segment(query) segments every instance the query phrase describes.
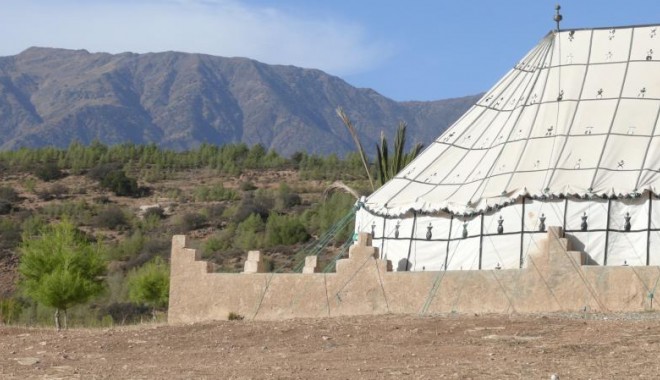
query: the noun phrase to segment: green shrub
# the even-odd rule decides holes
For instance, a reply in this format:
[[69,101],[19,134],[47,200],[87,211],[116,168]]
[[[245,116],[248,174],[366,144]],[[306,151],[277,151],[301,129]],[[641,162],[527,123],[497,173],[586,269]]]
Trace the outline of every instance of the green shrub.
[[239,321],[244,319],[244,316],[241,315],[235,312],[229,312],[228,315],[228,320],[231,321]]
[[266,225],[266,232],[265,243],[267,246],[284,245],[290,245],[309,240],[309,235],[304,226],[295,216],[292,216],[272,214],[269,218]]
[[240,223],[253,214],[258,214],[263,220],[267,219],[274,204],[274,200],[266,190],[260,190],[254,193],[248,193],[241,201],[236,211],[233,216],[233,220]]
[[121,171],[113,171],[101,180],[100,185],[119,196],[138,196],[142,195],[136,179],[127,177],[125,172]]
[[237,226],[233,245],[244,250],[248,250],[262,247],[263,243],[263,235],[265,228],[264,222],[258,214],[252,214]]
[[0,200],[6,201],[10,203],[13,203],[18,201],[19,200],[19,196],[15,189],[9,186],[0,186]]
[[222,184],[212,186],[200,186],[195,189],[194,194],[194,199],[198,202],[217,201],[221,201],[234,200],[238,199],[238,194],[235,190],[229,189],[224,188]]
[[128,220],[124,211],[118,206],[114,205],[111,205],[101,210],[94,218],[93,223],[95,227],[105,228],[113,230],[124,228],[128,226]]
[[301,198],[298,194],[294,193],[291,189],[286,183],[282,182],[279,186],[276,197],[275,202],[275,208],[280,210],[284,210],[301,204],[302,202]]
[[114,302],[100,308],[98,314],[100,319],[108,315],[110,316],[114,324],[123,325],[128,324],[137,323],[143,320],[143,318],[151,316],[152,312],[150,308],[144,305],[127,302]]
[[65,186],[61,184],[53,184],[52,186],[44,188],[38,192],[37,190],[37,195],[40,199],[45,200],[49,200],[63,198],[69,193],[69,189]]
[[13,207],[12,203],[9,202],[5,200],[1,200],[0,198],[0,215],[4,215],[8,214],[12,211]]
[[161,258],[157,257],[156,259],[133,271],[128,277],[129,299],[134,302],[146,304],[154,310],[154,319],[155,317],[155,310],[167,307],[169,296],[169,267]]
[[21,240],[21,228],[19,224],[12,220],[8,218],[0,218],[0,249],[12,249],[18,246]]
[[256,190],[258,188],[250,181],[244,181],[239,184],[239,189],[242,191],[246,191],[244,192]]
[[177,216],[175,220],[176,228],[179,233],[185,233],[201,228],[208,222],[205,216],[199,213],[192,212],[188,212]]
[[13,298],[8,298],[4,299],[0,299],[0,324],[10,324],[16,322],[20,316],[25,305],[23,301],[19,299]]
[[37,166],[34,170],[33,174],[38,178],[46,182],[58,179],[63,177],[64,173],[60,169],[55,163],[46,163]]

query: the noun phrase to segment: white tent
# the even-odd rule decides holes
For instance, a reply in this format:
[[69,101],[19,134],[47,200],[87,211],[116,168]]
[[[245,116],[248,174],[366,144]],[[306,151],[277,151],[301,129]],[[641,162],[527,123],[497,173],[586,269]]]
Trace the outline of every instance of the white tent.
[[393,261],[395,270],[465,270],[522,267],[528,254],[534,253],[547,225],[563,226],[574,247],[588,253],[595,265],[660,265],[660,200],[656,196],[660,182],[660,129],[658,125],[660,100],[660,26],[633,26],[616,28],[568,30],[550,33],[535,47],[476,104],[393,179],[361,202],[356,219],[356,231],[371,232],[384,257]]

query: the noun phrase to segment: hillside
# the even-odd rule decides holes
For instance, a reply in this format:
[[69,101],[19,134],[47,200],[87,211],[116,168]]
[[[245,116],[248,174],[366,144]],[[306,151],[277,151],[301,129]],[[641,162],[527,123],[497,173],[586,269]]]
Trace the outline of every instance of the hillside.
[[65,147],[75,140],[86,144],[96,139],[106,144],[129,142],[138,144],[153,143],[165,148],[188,149],[205,142],[220,145],[241,142],[251,145],[259,143],[286,156],[298,151],[323,154],[334,153],[343,154],[354,149],[350,137],[333,110],[342,105],[359,129],[366,146],[373,146],[383,129],[390,137],[401,119],[409,124],[409,142],[429,143],[478,100],[477,96],[429,102],[395,102],[370,89],[354,88],[341,79],[317,70],[289,66],[269,65],[245,58],[225,58],[206,55],[171,52],[143,54],[111,54],[48,48],[30,48],[17,55],[0,58],[0,150],[51,145]]

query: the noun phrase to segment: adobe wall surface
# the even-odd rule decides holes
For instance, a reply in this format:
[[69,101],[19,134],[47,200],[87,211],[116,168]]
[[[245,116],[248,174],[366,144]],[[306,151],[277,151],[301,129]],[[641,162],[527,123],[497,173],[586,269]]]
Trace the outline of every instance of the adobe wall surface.
[[[229,313],[234,312],[248,319],[277,319],[397,313],[412,314],[427,314],[454,312],[465,313],[510,313],[594,311],[610,312],[651,310],[656,308],[652,296],[660,278],[660,266],[626,267],[583,266],[586,258],[583,253],[570,250],[560,227],[551,227],[548,231],[545,247],[538,253],[529,257],[523,269],[467,271],[419,272],[391,272],[391,263],[378,259],[377,248],[371,247],[370,234],[360,234],[358,241],[349,251],[349,258],[337,261],[337,273],[314,273],[314,268],[307,268],[304,274],[260,273],[258,262],[248,263],[253,273],[231,274],[209,272],[209,264],[200,260],[197,251],[185,247],[185,235],[174,236],[172,244],[170,296],[168,319],[170,323],[183,323],[227,319]],[[251,260],[258,260],[258,255],[251,253]]]

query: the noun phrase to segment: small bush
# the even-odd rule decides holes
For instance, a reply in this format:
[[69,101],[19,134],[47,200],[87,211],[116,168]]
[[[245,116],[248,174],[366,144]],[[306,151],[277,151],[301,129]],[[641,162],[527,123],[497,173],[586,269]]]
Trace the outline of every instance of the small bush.
[[2,218],[0,221],[0,249],[11,249],[17,247],[21,240],[21,229],[19,225],[13,221],[8,218]]
[[64,173],[60,169],[55,163],[47,163],[38,166],[35,168],[33,174],[41,180],[46,182],[56,180],[60,178],[64,177]]
[[128,221],[125,213],[120,207],[115,205],[112,205],[105,208],[98,213],[94,218],[93,223],[96,227],[105,228],[113,230],[120,229],[128,226]]
[[283,215],[283,216],[274,214],[269,217],[266,226],[266,234],[265,243],[267,246],[284,245],[290,245],[309,240],[309,235],[305,227],[296,217]]
[[252,191],[257,189],[257,187],[250,181],[245,181],[240,183],[239,187],[241,191]]
[[262,220],[267,220],[274,203],[273,199],[264,191],[258,191],[256,194],[250,193],[242,199],[236,211],[233,216],[233,220],[238,223],[242,222],[251,215],[256,214],[260,216]]
[[176,221],[176,225],[178,233],[184,233],[192,231],[198,229],[202,227],[206,224],[207,220],[205,216],[201,214],[197,213],[186,213],[179,216]]
[[143,214],[143,219],[151,219],[149,218],[157,219],[159,220],[164,218],[165,217],[165,213],[163,208],[161,207],[149,207]]
[[87,176],[92,179],[96,181],[101,181],[112,173],[114,172],[121,171],[122,165],[118,163],[107,163],[101,164],[96,166],[92,168],[87,172]]
[[60,199],[65,197],[69,193],[69,189],[65,186],[61,184],[54,184],[51,186],[43,189],[37,192],[37,196],[41,199],[46,201],[54,199]]
[[134,302],[143,303],[152,307],[153,315],[155,319],[155,310],[166,308],[168,303],[169,295],[169,266],[158,256],[155,260],[150,262],[138,269],[131,272],[128,277],[129,298]]
[[122,325],[127,324],[140,322],[144,317],[151,317],[151,311],[147,306],[124,302],[122,303],[112,303],[99,309],[98,314],[100,320],[105,316],[108,315],[113,319],[113,323]]
[[194,192],[194,196],[195,200],[199,202],[216,201],[221,201],[234,200],[238,199],[238,193],[232,189],[228,189],[224,188],[222,184],[214,186],[201,186],[196,188]]
[[12,203],[9,202],[5,200],[0,200],[0,215],[4,215],[8,214],[12,211],[13,207]]
[[244,316],[234,312],[229,312],[228,316],[228,320],[233,321],[239,321],[244,319]]
[[13,203],[19,200],[19,196],[18,194],[12,187],[8,186],[0,186],[0,200],[6,201],[10,203]]
[[23,301],[19,299],[13,298],[8,298],[4,299],[0,299],[0,324],[9,324],[13,323],[17,321],[25,305]]
[[115,171],[110,173],[105,177],[101,180],[100,184],[105,188],[111,191],[118,196],[137,196],[141,195],[136,179],[127,177],[124,171]]

